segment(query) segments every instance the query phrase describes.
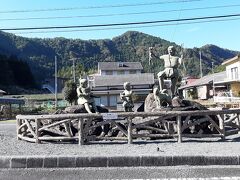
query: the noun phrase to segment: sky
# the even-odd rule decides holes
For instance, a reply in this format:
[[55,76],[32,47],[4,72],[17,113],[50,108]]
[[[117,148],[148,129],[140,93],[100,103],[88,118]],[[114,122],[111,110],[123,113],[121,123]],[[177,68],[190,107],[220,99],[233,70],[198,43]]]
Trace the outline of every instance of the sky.
[[[0,8],[0,29],[35,27],[66,26],[78,26],[100,24],[129,23],[134,22],[157,21],[176,19],[192,18],[201,17],[226,15],[235,14],[240,14],[240,0],[134,0],[136,1],[124,0],[119,1],[113,0],[30,0],[2,0]],[[213,44],[227,49],[240,51],[240,15],[235,17],[220,19],[225,21],[203,22],[195,21],[187,22],[178,22],[139,25],[123,26],[88,28],[64,29],[32,30],[20,31],[5,31],[26,37],[48,38],[59,37],[88,40],[91,39],[111,39],[128,31],[138,31],[152,35],[179,44],[184,44],[184,47],[190,48],[203,46],[207,44]]]

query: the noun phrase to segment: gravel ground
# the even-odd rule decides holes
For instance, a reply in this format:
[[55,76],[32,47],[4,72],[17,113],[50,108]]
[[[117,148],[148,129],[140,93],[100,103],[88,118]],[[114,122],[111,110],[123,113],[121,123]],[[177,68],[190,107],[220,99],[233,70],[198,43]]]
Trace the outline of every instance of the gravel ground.
[[240,135],[236,135],[228,137],[225,141],[222,141],[218,138],[191,139],[187,138],[183,138],[184,143],[177,143],[176,139],[153,141],[148,142],[144,141],[134,141],[135,144],[129,145],[125,142],[113,142],[109,141],[94,143],[87,145],[80,146],[76,143],[72,144],[48,143],[38,144],[17,140],[16,135],[16,131],[15,124],[9,123],[0,123],[0,156],[30,156],[34,155],[45,156],[81,156],[85,157],[96,156],[171,156],[175,155],[184,156],[227,156],[240,155]]

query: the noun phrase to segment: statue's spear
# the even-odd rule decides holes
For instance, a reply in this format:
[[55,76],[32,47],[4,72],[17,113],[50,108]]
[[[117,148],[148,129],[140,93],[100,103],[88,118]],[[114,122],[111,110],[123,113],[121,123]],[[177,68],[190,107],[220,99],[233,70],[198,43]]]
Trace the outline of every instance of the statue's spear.
[[151,69],[152,65],[153,51],[153,47],[149,47],[149,57],[148,62],[149,60],[149,66],[150,72],[151,74],[151,72],[152,67]]

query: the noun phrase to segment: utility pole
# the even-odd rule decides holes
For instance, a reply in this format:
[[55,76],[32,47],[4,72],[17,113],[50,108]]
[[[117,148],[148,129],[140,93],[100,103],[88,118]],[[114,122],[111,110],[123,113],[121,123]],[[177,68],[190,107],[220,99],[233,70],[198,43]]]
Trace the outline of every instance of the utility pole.
[[214,74],[214,62],[212,62],[212,74]]
[[76,82],[76,78],[75,65],[75,58],[73,58],[73,78],[74,84]]
[[200,76],[202,79],[203,75],[202,68],[202,64],[201,51],[199,52],[200,58]]
[[75,57],[75,53],[71,51],[70,54],[71,59],[69,59],[73,61],[72,69],[73,77],[74,84],[76,81],[76,77],[75,64],[75,60],[78,58]]
[[183,76],[186,77],[187,76],[187,72],[184,59],[184,43],[182,43],[181,46],[181,59],[182,57],[181,62],[183,66]]
[[214,80],[215,82],[214,73],[214,62],[212,62],[212,67],[213,81],[213,98],[215,94],[215,89]]
[[55,56],[55,107],[57,110],[57,87],[58,89],[57,80],[57,56]]
[[152,70],[152,65],[153,51],[153,47],[149,47],[149,53],[148,51],[149,55],[149,60],[148,58],[149,66],[149,72],[152,73],[153,73]]

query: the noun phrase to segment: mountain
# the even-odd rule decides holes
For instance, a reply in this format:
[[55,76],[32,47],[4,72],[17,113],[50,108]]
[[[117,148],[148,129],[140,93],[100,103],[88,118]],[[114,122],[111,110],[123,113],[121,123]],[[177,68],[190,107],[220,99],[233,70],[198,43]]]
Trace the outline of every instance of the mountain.
[[[18,36],[8,33],[0,32],[0,54],[8,56],[14,55],[21,59],[29,65],[36,80],[39,82],[49,77],[52,77],[54,73],[54,58],[56,54],[58,58],[58,68],[60,69],[64,67],[70,67],[72,63],[70,60],[72,58],[71,51],[73,52],[77,62],[75,63],[83,65],[85,70],[96,69],[98,61],[140,61],[143,65],[146,72],[152,71],[156,73],[163,69],[163,62],[157,59],[153,60],[153,65],[149,68],[148,61],[148,47],[154,47],[155,56],[159,56],[166,53],[167,48],[170,44],[175,46],[179,56],[181,51],[181,47],[175,43],[156,37],[136,31],[129,31],[112,39],[92,40],[68,39],[60,37],[58,38],[47,38],[43,39],[37,38],[27,38]],[[206,45],[200,48],[186,49],[183,50],[186,68],[187,70],[186,74],[194,76],[199,76],[199,52],[201,49],[203,68],[203,73],[206,74],[211,70],[212,61],[216,66],[221,64],[226,59],[233,57],[239,53],[239,52],[221,48],[215,45]]]

